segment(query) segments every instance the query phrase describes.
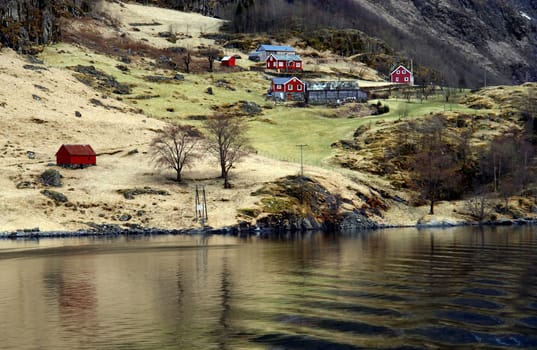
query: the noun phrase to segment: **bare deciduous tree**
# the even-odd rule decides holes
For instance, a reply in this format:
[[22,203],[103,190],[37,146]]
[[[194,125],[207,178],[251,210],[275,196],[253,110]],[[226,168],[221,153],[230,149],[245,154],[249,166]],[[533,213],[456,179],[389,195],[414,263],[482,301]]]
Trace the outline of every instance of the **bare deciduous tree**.
[[245,135],[247,130],[247,126],[243,118],[219,114],[211,117],[206,120],[204,124],[207,131],[207,137],[209,140],[209,149],[217,158],[220,164],[221,176],[224,180],[224,188],[230,188],[229,179],[229,171],[237,161],[241,158],[244,153],[244,149],[247,144],[247,139]]
[[190,73],[190,65],[192,62],[191,48],[186,48],[184,53],[181,58],[184,64],[185,69],[185,73]]
[[213,72],[214,66],[214,62],[218,57],[220,53],[221,52],[217,49],[213,47],[209,47],[203,51],[204,55],[207,57],[208,63],[208,70],[209,72]]
[[533,166],[534,162],[535,150],[532,144],[527,141],[523,132],[517,129],[509,129],[502,135],[496,137],[492,140],[488,151],[484,153],[479,160],[479,175],[478,180],[480,184],[492,183],[493,191],[501,196],[504,200],[505,209],[508,209],[509,198],[515,194],[525,189],[534,180]]
[[202,138],[201,134],[198,130],[191,126],[181,125],[170,125],[161,131],[152,141],[150,145],[153,156],[153,160],[157,167],[168,168],[174,169],[176,173],[176,181],[179,182],[182,180],[181,175],[183,169],[189,166],[194,159],[195,153],[195,147]]
[[451,149],[443,137],[445,127],[443,118],[437,116],[423,122],[418,128],[419,137],[417,154],[415,155],[413,164],[414,178],[414,182],[424,198],[430,201],[430,215],[434,214],[434,206],[435,202],[441,199],[445,193],[458,186],[459,178],[456,166],[456,154]]
[[493,212],[494,208],[494,201],[489,198],[485,193],[481,193],[476,196],[465,201],[464,205],[464,209],[468,215],[472,216],[475,219],[481,224],[485,218]]

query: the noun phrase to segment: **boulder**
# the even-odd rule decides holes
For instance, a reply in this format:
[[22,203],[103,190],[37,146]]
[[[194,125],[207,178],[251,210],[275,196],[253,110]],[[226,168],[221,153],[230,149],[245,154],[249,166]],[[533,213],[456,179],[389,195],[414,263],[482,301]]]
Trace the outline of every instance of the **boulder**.
[[419,227],[446,227],[459,226],[465,223],[463,221],[452,218],[443,217],[432,215],[426,215],[418,220],[417,225]]
[[48,190],[43,190],[41,193],[46,196],[52,199],[57,203],[63,203],[68,202],[68,198],[63,194],[59,192]]
[[62,176],[59,171],[58,171],[54,169],[48,169],[40,175],[40,179],[42,183],[46,186],[59,187],[62,185],[61,180]]
[[339,226],[339,230],[343,232],[349,232],[376,229],[380,227],[378,223],[375,222],[366,216],[361,214],[357,212],[350,213],[346,213],[344,217]]

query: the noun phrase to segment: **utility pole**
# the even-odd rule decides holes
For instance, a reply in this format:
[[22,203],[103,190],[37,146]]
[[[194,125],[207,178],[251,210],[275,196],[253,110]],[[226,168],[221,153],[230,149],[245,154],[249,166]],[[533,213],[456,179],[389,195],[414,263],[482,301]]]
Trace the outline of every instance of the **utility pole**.
[[206,228],[205,227],[205,223],[207,222],[208,218],[207,208],[206,201],[205,187],[202,185],[196,185],[195,200],[195,217],[196,221],[201,223],[202,229]]
[[300,144],[296,146],[300,148],[300,159],[301,169],[300,174],[302,178],[304,175],[303,157],[303,151],[304,147],[307,147],[307,144]]

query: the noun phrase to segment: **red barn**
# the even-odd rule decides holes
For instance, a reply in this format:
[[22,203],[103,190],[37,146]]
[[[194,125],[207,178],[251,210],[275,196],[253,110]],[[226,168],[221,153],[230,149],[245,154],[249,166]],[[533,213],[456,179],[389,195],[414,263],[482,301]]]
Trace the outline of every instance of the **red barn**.
[[267,57],[266,62],[266,69],[272,69],[287,72],[302,71],[302,67],[303,67],[301,58],[297,55],[284,55],[272,54]]
[[56,159],[57,165],[64,166],[75,166],[96,165],[96,154],[90,145],[81,145],[77,144],[67,145],[63,144],[60,148],[56,153]]
[[410,85],[414,85],[414,80],[413,73],[405,67],[403,65],[399,65],[398,67],[393,70],[390,74],[390,81],[393,83],[405,84]]
[[235,67],[236,63],[235,59],[236,60],[234,56],[226,56],[222,58],[221,63],[222,66],[231,67]]

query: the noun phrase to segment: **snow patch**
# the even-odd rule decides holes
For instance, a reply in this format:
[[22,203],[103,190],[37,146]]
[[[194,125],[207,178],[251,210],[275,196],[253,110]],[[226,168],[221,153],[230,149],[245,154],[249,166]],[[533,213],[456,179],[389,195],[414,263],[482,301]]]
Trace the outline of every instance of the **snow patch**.
[[533,19],[526,13],[522,11],[520,11],[520,15],[530,21]]

